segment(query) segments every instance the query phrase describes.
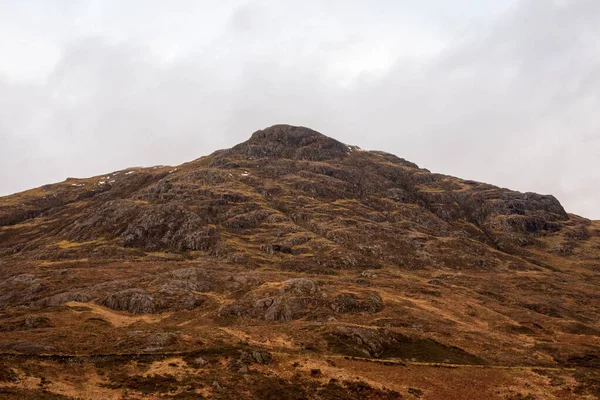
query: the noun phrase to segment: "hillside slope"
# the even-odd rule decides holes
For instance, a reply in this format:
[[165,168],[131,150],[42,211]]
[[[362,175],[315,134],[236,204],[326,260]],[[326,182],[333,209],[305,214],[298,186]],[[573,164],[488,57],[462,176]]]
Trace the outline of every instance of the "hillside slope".
[[[176,167],[133,168],[86,179],[75,179],[0,198],[0,353],[0,386],[7,396],[143,397],[156,396],[202,396],[220,398],[262,398],[265,387],[277,388],[275,397],[318,398],[525,398],[528,394],[537,398],[593,398],[600,390],[600,223],[567,213],[553,196],[519,192],[434,173],[391,154],[349,146],[307,128],[279,125],[255,132],[247,142]],[[76,356],[85,366],[85,385],[69,367],[44,368],[63,356]],[[467,388],[478,373],[480,386]],[[385,360],[386,365],[356,359]],[[479,373],[461,372],[478,367]],[[454,366],[441,371],[436,365]]]

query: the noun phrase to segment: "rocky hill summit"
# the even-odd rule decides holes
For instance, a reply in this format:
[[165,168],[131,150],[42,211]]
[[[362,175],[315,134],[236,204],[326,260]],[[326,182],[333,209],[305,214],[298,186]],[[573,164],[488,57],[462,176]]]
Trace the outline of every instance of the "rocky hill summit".
[[[117,239],[119,243],[110,245],[116,253],[128,249],[175,251],[185,257],[185,252],[202,251],[212,256],[244,259],[251,265],[302,259],[303,266],[313,265],[320,253],[343,252],[351,259],[369,258],[368,263],[392,262],[411,268],[428,267],[430,254],[424,259],[417,254],[421,243],[445,237],[461,246],[491,247],[509,254],[523,254],[526,246],[536,243],[537,239],[574,223],[554,196],[515,192],[484,184],[432,173],[388,153],[366,151],[347,145],[306,128],[278,125],[254,133],[248,141],[176,168],[164,167],[125,170],[90,179],[74,179],[4,198],[0,204],[0,225],[13,226],[41,217],[46,218],[44,238],[38,237],[32,242],[30,236],[38,227],[4,233],[2,252],[25,254],[32,250],[60,258],[60,254],[37,244],[38,239],[59,239],[80,242],[102,239],[97,245],[107,251],[107,243]],[[326,254],[314,269],[327,271],[342,267]],[[495,253],[492,258],[466,261],[461,269],[498,262]],[[280,257],[256,256],[261,248],[279,248]],[[243,246],[231,245],[231,240],[247,237]],[[374,237],[385,238],[374,249],[372,241]],[[582,235],[585,229],[578,225]]]
[[[394,398],[409,389],[402,379],[389,387],[389,380],[372,377],[365,388],[327,381],[358,366],[321,365],[326,357],[354,357],[404,362],[595,369],[600,364],[600,223],[567,213],[554,196],[520,192],[431,172],[394,155],[350,146],[305,127],[277,125],[253,133],[248,141],[176,167],[131,168],[91,178],[68,180],[0,198],[0,351],[7,355],[135,354],[139,355],[202,354],[202,362],[186,360],[186,366],[212,365],[210,374],[243,374],[257,367],[254,377],[217,384],[193,393],[228,398],[243,387],[257,399],[261,382],[277,380],[282,396],[302,390],[307,399],[345,394],[346,398]],[[105,378],[110,391],[123,388],[144,393],[138,381],[115,384],[134,368],[118,362],[122,375]],[[292,378],[286,365],[300,362],[292,354],[303,356],[309,378]],[[170,388],[181,395],[183,378],[172,371]],[[410,392],[453,398],[440,387]],[[587,375],[579,394],[594,393],[594,380]]]
[[267,157],[302,160],[324,161],[330,159],[342,157],[348,154],[349,147],[343,143],[307,128],[285,125],[277,125],[266,129],[255,132],[249,140],[236,146],[227,152],[229,154],[250,157],[263,158]]

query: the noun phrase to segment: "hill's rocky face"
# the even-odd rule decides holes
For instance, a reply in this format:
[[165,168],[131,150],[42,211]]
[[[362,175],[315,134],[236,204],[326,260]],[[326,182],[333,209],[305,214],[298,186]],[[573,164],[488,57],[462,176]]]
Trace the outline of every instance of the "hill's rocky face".
[[[248,141],[177,167],[134,168],[87,179],[75,179],[0,198],[0,350],[6,353],[99,354],[187,352],[243,346],[242,352],[282,352],[268,378],[235,383],[252,391],[253,385],[268,381],[285,391],[303,388],[306,398],[323,398],[334,393],[372,398],[394,398],[396,392],[374,389],[378,380],[373,376],[362,389],[345,383],[324,382],[335,375],[334,366],[295,383],[286,371],[285,360],[297,353],[316,363],[337,355],[458,364],[517,365],[596,368],[600,362],[600,223],[567,213],[553,196],[518,192],[434,173],[391,154],[349,146],[307,128],[278,125],[254,133]],[[221,355],[231,364],[226,371],[245,374],[257,363],[250,355],[241,360],[226,352]],[[236,387],[220,383],[205,390],[207,396],[229,396]],[[579,385],[582,397],[598,389],[588,375]],[[408,387],[383,379],[400,394]],[[422,387],[421,396],[446,393]],[[174,378],[173,393],[180,389],[183,380]]]

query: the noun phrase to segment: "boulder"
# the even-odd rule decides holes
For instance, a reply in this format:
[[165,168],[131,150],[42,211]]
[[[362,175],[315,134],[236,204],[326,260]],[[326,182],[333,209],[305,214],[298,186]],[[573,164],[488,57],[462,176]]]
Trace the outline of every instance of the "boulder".
[[113,310],[122,311],[127,311],[134,314],[149,314],[157,312],[158,308],[153,296],[152,296],[143,290],[139,289],[128,289],[108,295],[102,302],[103,305]]

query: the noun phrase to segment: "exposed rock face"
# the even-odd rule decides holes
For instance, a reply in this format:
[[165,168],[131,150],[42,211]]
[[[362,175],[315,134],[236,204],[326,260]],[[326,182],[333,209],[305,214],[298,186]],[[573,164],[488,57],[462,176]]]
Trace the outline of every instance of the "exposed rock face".
[[384,306],[381,298],[377,292],[371,291],[365,293],[364,299],[352,293],[342,293],[336,296],[335,300],[331,303],[331,307],[335,312],[340,313],[366,312],[375,313],[383,310]]
[[271,157],[287,159],[320,161],[340,157],[346,156],[349,150],[348,146],[338,141],[321,134],[308,128],[285,125],[276,125],[269,128],[255,132],[249,140],[231,149],[228,155],[240,155],[258,158]]
[[[269,321],[288,321],[304,317],[308,312],[309,308],[317,308],[322,307],[325,303],[323,295],[314,281],[304,278],[290,280],[283,283],[283,287],[274,296],[259,289],[251,292],[232,304],[221,309],[220,314],[225,315],[245,316],[262,319]],[[266,294],[268,297],[261,297]]]
[[103,300],[101,304],[111,309],[119,311],[127,311],[133,314],[151,314],[171,310],[190,310],[201,306],[207,300],[203,296],[195,293],[187,287],[174,287],[168,284],[167,287],[152,295],[142,289],[136,288],[128,289],[110,294]]
[[152,334],[145,338],[146,351],[153,351],[167,347],[173,345],[178,339],[177,333],[173,332],[163,332],[159,333]]
[[271,353],[267,351],[261,350],[254,350],[250,351],[242,351],[239,357],[232,359],[229,367],[240,372],[245,373],[249,372],[248,367],[253,364],[267,365],[273,363],[273,357]]
[[94,296],[90,293],[83,292],[79,291],[68,291],[38,300],[35,304],[42,307],[47,306],[57,306],[62,305],[69,302],[88,302],[94,299]]
[[216,230],[208,226],[199,215],[180,206],[167,204],[156,207],[145,207],[128,226],[121,236],[126,246],[138,247],[149,250],[158,250],[162,248],[172,248],[178,250],[208,250],[215,246],[218,239]]
[[250,292],[238,301],[221,309],[220,314],[225,315],[245,316],[255,318],[263,319],[267,321],[288,321],[310,316],[318,318],[331,315],[331,310],[340,314],[365,312],[374,314],[384,309],[383,301],[377,292],[371,291],[358,295],[347,293],[342,293],[334,297],[321,290],[314,281],[306,278],[296,278],[284,282],[281,289],[273,296],[266,292],[267,297],[261,297],[265,292],[260,289]]
[[390,346],[395,340],[393,334],[383,329],[375,330],[366,328],[349,326],[339,326],[334,329],[333,335],[354,344],[352,345],[366,356],[373,357],[380,357],[386,348]]
[[53,326],[49,318],[41,316],[35,316],[31,315],[15,321],[10,321],[0,324],[0,332],[18,331],[35,329],[52,327]]
[[319,289],[317,284],[312,280],[305,278],[295,278],[284,282],[283,292],[288,293],[292,293],[298,295],[315,295],[319,293]]
[[183,291],[208,292],[217,287],[220,283],[219,279],[205,270],[198,268],[191,267],[189,268],[178,269],[165,274],[163,274],[155,279],[154,284],[162,285],[161,292],[167,294],[171,294]]
[[553,231],[561,229],[558,221],[565,221],[569,219],[568,215],[554,196],[531,193],[522,193],[494,188],[490,190],[465,193],[455,197],[465,213],[466,219],[480,226],[505,233],[511,232],[520,233],[534,233],[540,231]]
[[106,297],[102,303],[102,304],[111,309],[119,311],[127,311],[136,314],[146,314],[155,313],[160,306],[156,303],[154,297],[140,289],[129,289],[115,293],[114,293]]

